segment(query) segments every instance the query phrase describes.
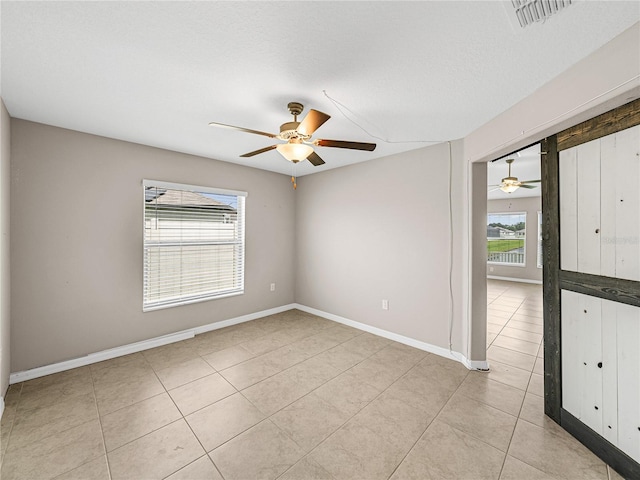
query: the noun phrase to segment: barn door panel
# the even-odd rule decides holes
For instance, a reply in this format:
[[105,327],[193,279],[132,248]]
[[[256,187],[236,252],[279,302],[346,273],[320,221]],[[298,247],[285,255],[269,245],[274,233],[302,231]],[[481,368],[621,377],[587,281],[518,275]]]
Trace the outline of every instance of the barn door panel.
[[625,477],[640,479],[640,99],[548,138],[542,142],[543,241],[545,380],[545,412]]

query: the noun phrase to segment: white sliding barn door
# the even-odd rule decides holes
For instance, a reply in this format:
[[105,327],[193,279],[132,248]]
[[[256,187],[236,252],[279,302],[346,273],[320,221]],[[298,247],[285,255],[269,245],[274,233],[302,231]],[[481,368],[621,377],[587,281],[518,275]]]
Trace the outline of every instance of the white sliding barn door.
[[[560,151],[558,158],[559,185],[560,270],[640,282],[640,125]],[[569,290],[561,289],[561,334],[562,408],[637,462],[640,462],[640,307]]]

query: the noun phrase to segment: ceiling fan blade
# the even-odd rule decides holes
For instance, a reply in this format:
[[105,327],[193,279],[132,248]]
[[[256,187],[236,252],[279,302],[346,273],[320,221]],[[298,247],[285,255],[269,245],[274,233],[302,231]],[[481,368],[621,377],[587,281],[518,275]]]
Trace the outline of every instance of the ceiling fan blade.
[[355,142],[335,140],[317,139],[313,143],[318,146],[333,147],[340,148],[361,150],[372,151],[376,149],[376,144],[372,143]]
[[539,183],[542,181],[540,180],[530,180],[528,181],[522,181],[521,184],[535,183]]
[[312,152],[307,158],[307,160],[315,166],[319,166],[325,163],[323,159],[320,157],[314,152]]
[[278,146],[276,145],[271,145],[271,146],[247,153],[240,156],[245,158],[247,157],[251,157],[274,149]]
[[524,188],[529,189],[538,188],[538,186],[534,185],[530,185],[523,184],[519,185],[520,188]]
[[300,134],[305,135],[311,135],[322,125],[332,117],[322,112],[315,110],[311,109],[296,129]]
[[226,128],[234,130],[242,131],[242,132],[255,134],[269,137],[270,138],[276,138],[275,134],[244,128],[215,122],[211,122],[207,125],[212,126]]

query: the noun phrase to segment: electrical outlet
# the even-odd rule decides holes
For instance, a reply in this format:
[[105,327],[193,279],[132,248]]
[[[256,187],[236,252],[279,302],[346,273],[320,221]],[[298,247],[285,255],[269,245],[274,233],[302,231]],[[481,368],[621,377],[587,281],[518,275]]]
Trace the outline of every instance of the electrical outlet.
[[385,310],[389,310],[389,301],[387,299],[383,299],[382,302],[382,309]]
[[276,285],[275,283],[271,283],[270,286],[270,291],[273,292],[276,290]]

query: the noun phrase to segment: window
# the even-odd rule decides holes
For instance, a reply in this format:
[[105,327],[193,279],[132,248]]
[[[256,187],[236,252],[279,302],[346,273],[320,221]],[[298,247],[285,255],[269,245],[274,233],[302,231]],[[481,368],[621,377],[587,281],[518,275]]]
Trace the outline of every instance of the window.
[[146,311],[240,294],[244,292],[244,209],[246,193],[240,192],[146,180],[142,183],[144,187],[144,263],[143,310]]
[[526,213],[490,213],[487,217],[487,238],[488,260],[489,263],[517,266],[525,266]]
[[537,212],[538,221],[537,256],[537,268],[542,268],[543,257],[543,253],[542,248],[543,248],[542,235],[542,218],[543,220],[542,212]]

